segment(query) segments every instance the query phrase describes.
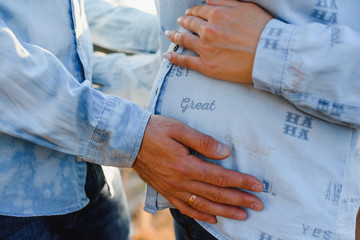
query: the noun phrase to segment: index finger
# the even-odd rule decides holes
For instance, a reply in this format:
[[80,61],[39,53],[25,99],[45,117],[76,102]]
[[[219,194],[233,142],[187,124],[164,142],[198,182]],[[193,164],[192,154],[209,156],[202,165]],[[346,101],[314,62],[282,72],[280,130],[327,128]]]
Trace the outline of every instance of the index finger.
[[195,163],[191,166],[193,172],[195,176],[195,180],[208,183],[214,185],[221,187],[230,187],[257,192],[261,192],[263,189],[263,185],[261,181],[255,177],[251,175],[239,172],[232,170],[226,169],[218,165],[200,160],[196,156],[192,156]]
[[223,159],[229,156],[231,152],[230,148],[223,144],[218,141],[212,137],[202,133],[184,124],[182,124],[172,128],[172,135],[173,139],[185,146],[198,152],[206,157],[213,159]]

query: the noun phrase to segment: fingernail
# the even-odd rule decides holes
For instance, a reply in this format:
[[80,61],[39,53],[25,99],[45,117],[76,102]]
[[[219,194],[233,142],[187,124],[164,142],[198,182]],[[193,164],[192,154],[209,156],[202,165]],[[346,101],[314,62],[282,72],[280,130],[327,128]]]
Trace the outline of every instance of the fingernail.
[[165,52],[162,56],[164,57],[162,58],[168,59],[166,60],[170,61],[172,56],[170,55],[172,54],[166,53]]
[[261,211],[262,209],[262,205],[261,205],[257,203],[252,203],[250,207],[252,209],[257,211]]
[[165,36],[168,38],[170,38],[173,33],[173,31],[167,30],[165,32]]
[[188,15],[190,10],[191,9],[187,9],[185,12],[185,15]]
[[216,155],[217,155],[221,157],[229,155],[231,151],[230,148],[229,148],[225,145],[221,143],[218,143]]
[[245,213],[236,213],[238,214],[234,214],[236,215],[234,216],[236,220],[240,220],[241,221],[245,220],[247,216],[246,215]]
[[253,186],[252,184],[251,191],[260,192],[263,190],[263,186],[258,184],[254,184]]
[[179,23],[179,25],[182,19],[182,17],[178,17],[180,18],[177,18],[177,23]]

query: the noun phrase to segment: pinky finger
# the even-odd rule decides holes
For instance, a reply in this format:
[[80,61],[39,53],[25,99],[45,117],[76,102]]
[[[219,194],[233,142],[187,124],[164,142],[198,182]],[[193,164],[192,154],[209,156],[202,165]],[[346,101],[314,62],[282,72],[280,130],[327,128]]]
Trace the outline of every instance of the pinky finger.
[[181,213],[197,220],[202,221],[209,222],[207,223],[213,224],[217,223],[216,217],[212,215],[207,214],[199,211],[193,208],[187,204],[178,199],[172,199],[172,201],[170,201]]
[[200,70],[202,65],[202,61],[200,57],[198,56],[185,55],[177,53],[172,52],[168,52],[164,54],[163,53],[163,57],[174,64],[197,71],[199,71]]

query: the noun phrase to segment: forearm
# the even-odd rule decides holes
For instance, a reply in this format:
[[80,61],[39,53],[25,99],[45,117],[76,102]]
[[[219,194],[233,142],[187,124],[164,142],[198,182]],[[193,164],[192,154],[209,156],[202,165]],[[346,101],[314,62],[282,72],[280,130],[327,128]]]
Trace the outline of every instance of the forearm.
[[19,42],[9,28],[0,21],[0,39],[2,43],[0,54],[0,132],[20,138],[52,149],[81,157],[88,161],[109,165],[130,167],[137,154],[149,113],[134,104],[115,97],[106,96],[92,87],[90,81],[79,83],[53,54],[39,47],[23,42]]
[[328,26],[316,23],[299,26],[284,23],[278,20],[273,20],[268,23],[261,36],[257,49],[253,71],[253,81],[256,88],[278,94],[283,96],[302,110],[325,120],[357,128],[360,127],[360,84],[359,80],[360,72],[360,35],[345,26]]

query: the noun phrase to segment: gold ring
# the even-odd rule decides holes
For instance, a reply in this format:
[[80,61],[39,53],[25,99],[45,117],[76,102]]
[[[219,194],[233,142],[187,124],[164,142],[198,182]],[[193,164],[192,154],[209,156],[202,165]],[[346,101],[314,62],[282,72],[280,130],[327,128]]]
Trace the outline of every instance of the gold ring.
[[192,194],[187,203],[187,205],[188,203],[191,207],[196,199],[197,195],[193,194]]

